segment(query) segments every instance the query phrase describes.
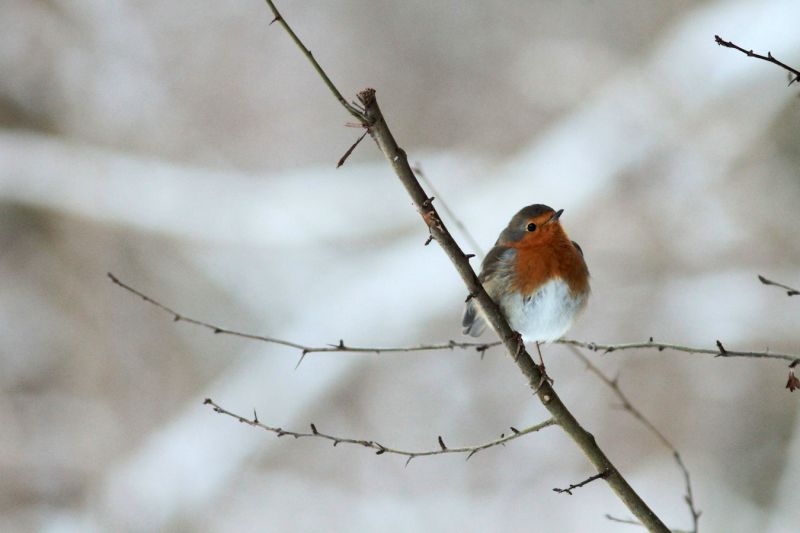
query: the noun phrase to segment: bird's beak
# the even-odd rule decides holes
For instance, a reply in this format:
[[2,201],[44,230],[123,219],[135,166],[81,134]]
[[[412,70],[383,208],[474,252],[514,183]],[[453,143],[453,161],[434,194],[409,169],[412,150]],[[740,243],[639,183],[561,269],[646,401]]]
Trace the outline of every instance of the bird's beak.
[[549,224],[553,222],[557,222],[562,214],[564,210],[565,209],[561,209],[557,211],[545,222],[545,224]]

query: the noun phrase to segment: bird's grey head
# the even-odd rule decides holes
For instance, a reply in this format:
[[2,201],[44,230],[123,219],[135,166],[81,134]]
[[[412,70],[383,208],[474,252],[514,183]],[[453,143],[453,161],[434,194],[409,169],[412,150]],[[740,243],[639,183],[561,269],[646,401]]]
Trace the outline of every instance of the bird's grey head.
[[498,240],[498,244],[505,242],[515,242],[521,240],[528,231],[527,227],[531,220],[546,214],[556,215],[555,220],[557,220],[561,212],[557,212],[552,208],[543,204],[533,204],[523,208],[514,215],[508,225],[501,234]]

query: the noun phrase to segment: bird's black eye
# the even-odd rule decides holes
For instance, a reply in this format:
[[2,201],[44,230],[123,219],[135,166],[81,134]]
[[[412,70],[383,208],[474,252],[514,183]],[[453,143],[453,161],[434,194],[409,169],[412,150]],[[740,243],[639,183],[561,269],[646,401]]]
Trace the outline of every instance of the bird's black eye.
[[536,230],[537,229],[537,225],[534,223],[529,223],[526,228],[528,232],[532,232]]

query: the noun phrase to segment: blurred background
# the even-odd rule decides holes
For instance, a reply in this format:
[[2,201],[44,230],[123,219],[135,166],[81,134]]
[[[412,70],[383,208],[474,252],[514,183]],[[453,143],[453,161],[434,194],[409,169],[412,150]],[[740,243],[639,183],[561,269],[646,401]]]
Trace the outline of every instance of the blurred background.
[[[184,324],[109,283],[107,271],[189,317],[311,345],[336,344],[399,346],[458,339],[465,289],[437,244],[425,247],[426,230],[375,144],[367,138],[340,170],[334,164],[360,134],[292,43],[260,1],[4,0],[0,6],[0,435],[0,531],[481,531],[610,532],[634,530],[603,517],[630,515],[603,483],[593,483],[568,496],[552,492],[595,473],[571,442],[555,427],[476,455],[421,458],[404,467],[404,458],[312,439],[282,439],[211,412],[203,398],[269,424],[304,431],[312,421],[321,430],[408,449],[436,449],[438,434],[451,446],[476,444],[547,418],[514,365],[498,350],[392,354],[312,354],[296,369],[298,351],[216,334]],[[756,274],[800,286],[799,90],[778,67],[714,45],[714,34],[795,65],[800,64],[799,4],[792,0],[638,2],[544,1],[473,2],[284,0],[278,6],[346,96],[374,86],[393,133],[486,251],[512,214],[529,203],[565,208],[563,224],[584,249],[593,277],[593,298],[569,337],[598,342],[662,341],[709,347],[799,352],[800,301],[759,283]],[[589,355],[680,450],[693,478],[702,531],[789,532],[797,529],[800,476],[800,396],[784,389],[788,370],[783,362],[642,351]],[[682,478],[670,455],[563,346],[547,346],[544,353],[558,392],[648,503],[672,528],[690,528]],[[445,219],[467,251],[473,251],[451,219]]]

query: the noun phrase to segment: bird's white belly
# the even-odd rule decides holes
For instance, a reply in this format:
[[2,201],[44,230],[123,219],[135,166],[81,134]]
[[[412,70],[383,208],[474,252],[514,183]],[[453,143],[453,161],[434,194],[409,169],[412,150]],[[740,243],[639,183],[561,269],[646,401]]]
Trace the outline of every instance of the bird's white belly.
[[561,279],[555,279],[546,283],[536,292],[528,298],[524,298],[516,292],[502,298],[500,305],[512,329],[522,334],[524,340],[529,341],[551,342],[563,336],[586,305],[588,293],[573,295],[566,282]]

